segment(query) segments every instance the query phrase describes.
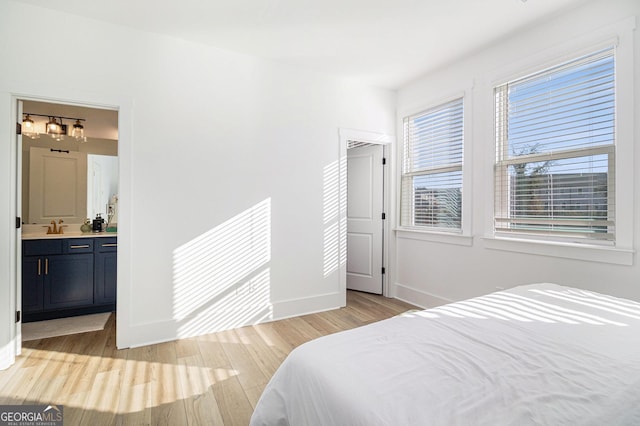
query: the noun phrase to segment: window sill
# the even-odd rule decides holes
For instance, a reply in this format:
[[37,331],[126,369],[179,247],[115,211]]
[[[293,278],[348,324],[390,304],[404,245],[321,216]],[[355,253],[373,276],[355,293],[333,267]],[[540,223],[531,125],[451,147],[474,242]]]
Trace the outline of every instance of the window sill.
[[402,239],[408,239],[432,242],[458,245],[463,246],[473,246],[473,237],[461,234],[462,233],[449,233],[406,228],[395,228],[396,237]]
[[614,264],[631,266],[633,263],[634,250],[622,249],[610,247],[582,244],[544,241],[535,241],[523,239],[509,238],[499,238],[491,236],[483,238],[485,248],[499,250],[522,253],[546,256]]

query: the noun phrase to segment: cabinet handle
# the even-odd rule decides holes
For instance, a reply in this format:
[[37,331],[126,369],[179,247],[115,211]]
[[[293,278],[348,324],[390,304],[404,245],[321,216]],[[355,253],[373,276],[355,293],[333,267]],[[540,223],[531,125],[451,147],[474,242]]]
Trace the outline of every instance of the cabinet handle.
[[48,275],[48,258],[45,258],[45,275]]
[[38,261],[38,265],[37,268],[38,272],[38,276],[42,275],[41,274],[41,260],[39,257]]
[[108,244],[103,244],[102,247],[117,247],[117,243],[106,243]]
[[91,246],[87,244],[85,245],[71,245],[70,248],[73,249],[88,248]]

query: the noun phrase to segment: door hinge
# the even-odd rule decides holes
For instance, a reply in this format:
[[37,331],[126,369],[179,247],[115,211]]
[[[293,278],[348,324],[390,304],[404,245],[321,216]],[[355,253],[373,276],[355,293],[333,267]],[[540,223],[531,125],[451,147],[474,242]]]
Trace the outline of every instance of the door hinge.
[[21,311],[16,311],[16,320],[15,322],[17,323],[21,321]]
[[386,271],[385,267],[383,267],[381,268],[381,272],[383,275],[387,272]]
[[383,212],[381,217],[383,221],[384,220],[386,219],[386,213]]
[[16,123],[16,133],[17,135],[21,135],[22,133],[21,129],[22,127],[21,123]]
[[22,228],[21,227],[21,217],[16,217],[16,219],[15,223],[16,229]]
[[385,165],[386,165],[386,158],[383,157],[382,160],[382,164]]

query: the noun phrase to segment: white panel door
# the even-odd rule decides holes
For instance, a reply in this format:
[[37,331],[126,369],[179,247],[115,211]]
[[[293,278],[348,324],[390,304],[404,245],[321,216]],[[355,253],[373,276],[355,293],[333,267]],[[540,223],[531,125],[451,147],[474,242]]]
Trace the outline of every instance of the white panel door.
[[29,192],[29,223],[48,223],[52,220],[63,219],[68,223],[83,223],[87,213],[87,153],[73,152],[59,152],[46,148],[40,148],[30,147]]
[[347,150],[347,289],[382,294],[383,222],[382,218],[383,208],[383,145],[372,145]]

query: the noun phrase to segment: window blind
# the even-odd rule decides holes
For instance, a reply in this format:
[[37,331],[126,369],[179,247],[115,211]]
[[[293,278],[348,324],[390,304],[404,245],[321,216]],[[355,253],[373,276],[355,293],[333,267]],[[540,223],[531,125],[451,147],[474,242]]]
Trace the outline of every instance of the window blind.
[[615,237],[615,64],[613,47],[504,84],[495,88],[496,177],[495,182],[495,232],[527,234],[563,238],[613,241]]
[[462,195],[463,125],[463,98],[459,98],[418,114],[406,117],[404,121],[404,140],[403,171],[401,181],[401,225],[431,228],[442,228],[446,230],[461,230]]

